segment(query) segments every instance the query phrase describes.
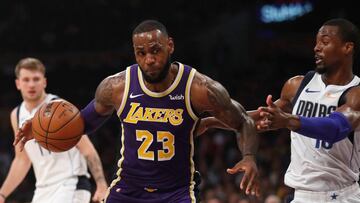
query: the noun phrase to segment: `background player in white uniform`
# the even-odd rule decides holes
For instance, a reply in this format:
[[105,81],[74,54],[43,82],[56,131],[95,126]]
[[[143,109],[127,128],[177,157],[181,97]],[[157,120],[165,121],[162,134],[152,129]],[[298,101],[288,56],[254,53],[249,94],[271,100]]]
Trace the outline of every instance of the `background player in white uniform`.
[[360,36],[357,28],[350,22],[344,19],[333,19],[324,23],[317,33],[316,44],[314,48],[315,54],[316,69],[303,76],[297,76],[288,80],[283,87],[280,98],[273,103],[270,94],[267,99],[268,107],[260,107],[261,115],[268,119],[260,122],[260,129],[270,129],[287,128],[291,130],[291,162],[285,176],[285,184],[295,189],[293,203],[326,202],[360,202],[360,190],[358,185],[360,162],[360,139],[359,135],[360,111],[360,79],[353,72],[354,60],[359,49]]
[[[30,169],[32,164],[36,179],[36,188],[32,202],[35,203],[83,203],[90,202],[91,194],[91,186],[88,178],[90,177],[87,167],[87,163],[97,185],[93,199],[94,203],[102,200],[106,194],[107,186],[100,159],[94,147],[88,137],[84,135],[75,147],[65,152],[57,153],[51,152],[41,147],[34,139],[26,143],[24,151],[20,151],[19,146],[15,146],[15,156],[5,181],[0,189],[0,203],[4,203],[7,196],[9,196],[22,181]],[[38,59],[30,58],[26,58],[19,61],[15,69],[17,89],[21,92],[24,101],[11,112],[11,123],[15,134],[24,121],[32,117],[40,106],[58,97],[51,94],[47,94],[45,90],[47,83],[45,76],[45,67]]]

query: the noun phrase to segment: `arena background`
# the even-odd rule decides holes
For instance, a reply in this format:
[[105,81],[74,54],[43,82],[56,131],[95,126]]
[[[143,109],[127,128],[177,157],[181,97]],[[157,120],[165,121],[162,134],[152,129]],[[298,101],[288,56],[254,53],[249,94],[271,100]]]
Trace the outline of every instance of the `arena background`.
[[[30,56],[39,58],[47,66],[48,92],[56,94],[76,104],[79,108],[83,107],[93,98],[96,87],[103,78],[123,70],[134,61],[131,43],[131,33],[133,28],[144,19],[156,19],[164,23],[175,40],[175,52],[173,59],[192,66],[222,83],[229,91],[232,97],[244,105],[248,111],[264,104],[267,93],[278,98],[282,85],[289,77],[299,74],[303,74],[314,67],[313,49],[316,32],[323,22],[333,17],[345,17],[360,26],[360,17],[358,9],[349,1],[292,0],[246,1],[225,0],[217,1],[194,0],[150,1],[133,0],[123,1],[107,0],[67,1],[59,0],[19,1],[1,0],[0,5],[0,91],[0,185],[4,180],[14,155],[12,144],[13,137],[9,121],[9,113],[22,99],[15,87],[14,78],[14,67],[19,59]],[[261,199],[247,198],[238,189],[240,175],[226,175],[226,168],[231,166],[242,157],[236,147],[233,133],[221,130],[212,130],[196,139],[196,164],[202,175],[202,195],[204,202],[212,202],[249,203],[263,202],[268,195],[275,194],[285,201],[292,192],[283,182],[283,175],[288,165],[290,156],[288,131],[284,130],[262,134],[257,158],[261,175],[262,195]],[[109,122],[90,137],[101,156],[108,183],[112,180],[119,154],[119,127],[117,119],[114,115]],[[8,203],[21,203],[30,201],[33,193],[34,185],[34,178],[32,173],[8,199]]]

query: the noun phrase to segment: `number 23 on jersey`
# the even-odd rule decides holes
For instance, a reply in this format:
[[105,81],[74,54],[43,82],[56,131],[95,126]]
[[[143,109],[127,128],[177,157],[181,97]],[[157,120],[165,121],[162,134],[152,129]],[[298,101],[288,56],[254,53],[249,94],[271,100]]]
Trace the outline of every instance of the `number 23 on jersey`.
[[[137,151],[139,159],[155,161],[155,156],[157,156],[157,160],[160,161],[166,161],[170,160],[174,157],[175,153],[175,144],[174,146],[175,139],[174,135],[170,132],[166,131],[157,131],[156,136],[156,142],[154,139],[154,135],[150,132],[146,130],[136,130],[136,140],[143,142],[140,146]],[[163,143],[162,144],[162,149],[161,149],[154,151],[149,150],[150,146],[155,142]]]

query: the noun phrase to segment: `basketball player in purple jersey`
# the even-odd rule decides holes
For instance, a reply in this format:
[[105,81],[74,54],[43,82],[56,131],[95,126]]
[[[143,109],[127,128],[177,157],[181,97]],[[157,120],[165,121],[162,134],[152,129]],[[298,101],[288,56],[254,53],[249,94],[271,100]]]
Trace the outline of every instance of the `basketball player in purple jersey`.
[[[122,126],[121,149],[121,157],[118,164],[117,178],[111,183],[105,203],[112,203],[122,202],[131,203],[189,203],[198,202],[194,192],[195,186],[194,176],[195,172],[193,159],[194,147],[193,143],[195,127],[199,119],[198,115],[207,112],[238,132],[238,146],[243,155],[243,159],[232,168],[228,169],[228,173],[245,172],[239,187],[244,188],[247,194],[259,194],[255,158],[258,145],[258,141],[254,123],[240,104],[230,98],[228,93],[222,85],[192,68],[179,62],[172,62],[170,58],[174,50],[174,43],[172,38],[168,36],[166,28],[159,21],[147,20],[138,25],[134,30],[132,35],[134,51],[137,64],[131,65],[124,71],[106,78],[101,82],[96,91],[95,99],[82,110],[87,133],[96,129],[116,110]],[[21,144],[31,137],[25,126],[17,137],[17,141],[22,140]]]

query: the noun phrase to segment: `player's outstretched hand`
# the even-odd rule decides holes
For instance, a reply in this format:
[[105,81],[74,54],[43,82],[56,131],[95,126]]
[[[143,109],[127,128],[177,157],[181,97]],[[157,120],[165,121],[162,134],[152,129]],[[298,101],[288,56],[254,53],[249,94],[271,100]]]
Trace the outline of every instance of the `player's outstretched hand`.
[[242,160],[236,164],[233,168],[227,169],[228,174],[235,174],[240,172],[244,173],[243,177],[240,184],[240,189],[242,190],[246,187],[245,192],[248,196],[249,194],[253,195],[260,196],[260,187],[258,179],[258,170],[255,161],[255,157],[251,155],[246,155],[248,156],[244,156]]
[[14,140],[13,144],[15,147],[18,143],[21,151],[23,151],[25,143],[29,140],[33,139],[34,137],[32,133],[32,123],[31,119],[26,121],[25,121],[21,128],[20,127],[15,136],[15,140]]
[[106,183],[102,184],[97,185],[97,188],[93,196],[92,201],[93,202],[99,203],[103,201],[102,200],[106,199],[105,198],[108,187]]
[[286,126],[289,116],[290,115],[283,111],[277,106],[276,106],[272,100],[272,95],[268,95],[266,101],[266,102],[268,106],[266,107],[259,107],[258,110],[260,111],[260,115],[263,119],[258,123],[257,124],[257,128],[261,130],[275,130],[281,128],[286,128]]

